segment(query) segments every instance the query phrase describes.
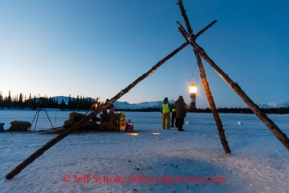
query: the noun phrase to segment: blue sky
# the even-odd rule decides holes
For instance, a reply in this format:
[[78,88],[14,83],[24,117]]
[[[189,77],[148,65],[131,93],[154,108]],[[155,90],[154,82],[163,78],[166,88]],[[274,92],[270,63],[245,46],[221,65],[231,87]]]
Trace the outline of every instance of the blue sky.
[[[185,41],[178,31],[176,21],[180,22],[185,26],[176,0],[97,0],[93,1],[67,0],[53,0],[29,1],[15,0],[7,1],[0,0],[0,92],[6,97],[10,89],[12,96],[21,93],[27,96],[31,94],[45,96],[75,96],[80,95],[94,98],[99,97],[103,101],[114,96],[122,89],[126,87]],[[233,81],[237,82],[244,91],[256,104],[288,100],[289,92],[289,0],[272,1],[230,0],[182,0],[192,27],[195,33],[216,19],[217,23],[198,38],[197,42],[215,62]],[[176,100],[179,95],[183,95],[186,102],[190,101],[188,90],[189,83],[198,83],[197,106],[203,108],[209,106],[202,85],[192,47],[188,46],[180,52],[119,100],[132,103],[161,100],[165,97]],[[246,107],[246,105],[215,72],[207,63],[203,61],[210,87],[217,107]],[[193,77],[189,79],[192,75],[196,75],[198,79]]]

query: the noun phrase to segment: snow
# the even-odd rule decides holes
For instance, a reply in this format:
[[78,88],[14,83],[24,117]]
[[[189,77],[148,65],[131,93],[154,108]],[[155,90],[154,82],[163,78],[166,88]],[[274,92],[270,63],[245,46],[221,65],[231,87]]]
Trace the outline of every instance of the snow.
[[[226,133],[227,140],[232,152],[231,154],[225,154],[220,141],[212,114],[196,113],[187,114],[184,127],[185,132],[178,132],[176,128],[161,130],[161,114],[157,112],[125,112],[127,118],[134,122],[134,129],[138,136],[132,136],[125,132],[111,132],[76,134],[71,134],[51,148],[11,180],[7,180],[4,176],[43,145],[56,136],[43,134],[38,132],[12,133],[8,132],[0,133],[1,146],[0,151],[0,192],[109,192],[130,192],[134,193],[143,192],[201,192],[233,192],[237,193],[258,192],[268,192],[289,193],[289,156],[288,151],[254,114],[242,114],[242,125],[238,124],[240,118],[239,114],[220,114],[221,119]],[[227,181],[222,183],[188,182],[176,182],[172,183],[169,181],[159,182],[97,183],[97,177],[104,177],[124,176],[137,178],[139,174],[144,177],[160,178],[168,175],[170,179],[180,177],[194,177],[203,179],[207,177],[222,177]],[[5,122],[5,129],[9,128],[9,122],[16,119],[32,121],[35,111],[18,111],[0,110],[0,122]],[[268,115],[288,137],[289,135],[289,115]],[[69,112],[52,110],[48,109],[48,113],[54,125],[60,126],[68,116]],[[36,130],[51,128],[45,113],[41,111]],[[65,182],[64,179],[68,180],[70,175],[70,182]],[[154,132],[160,133],[154,136]]]

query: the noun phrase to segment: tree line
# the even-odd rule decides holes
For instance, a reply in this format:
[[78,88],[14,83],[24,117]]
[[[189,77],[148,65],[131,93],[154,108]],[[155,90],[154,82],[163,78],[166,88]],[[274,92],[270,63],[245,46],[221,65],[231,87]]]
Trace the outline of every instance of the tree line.
[[[28,97],[22,95],[22,93],[18,94],[15,96],[11,96],[11,92],[9,90],[8,96],[4,97],[0,91],[0,109],[10,109],[14,108],[25,109],[25,108],[36,109],[39,107],[52,108],[57,108],[63,110],[87,110],[93,105],[95,101],[93,99],[80,96],[81,97],[77,96],[76,98],[69,96],[67,103],[63,100],[59,103],[57,98],[51,97],[48,98],[47,96],[43,97],[38,97],[34,96],[32,97],[30,93]],[[250,108],[218,108],[218,113],[235,113],[254,114]],[[267,114],[289,114],[289,107],[284,107],[280,108],[261,108],[262,111]],[[160,112],[160,108],[152,107],[136,109],[121,109],[115,108],[115,111],[122,111],[145,112]],[[210,108],[198,108],[193,111],[195,113],[211,113]]]
[[11,96],[11,92],[9,90],[8,96],[4,97],[0,91],[0,109],[11,109],[16,108],[23,109],[27,108],[32,109],[37,109],[38,107],[51,108],[57,108],[63,110],[86,110],[90,108],[94,103],[94,100],[90,98],[86,98],[81,96],[77,96],[77,98],[74,98],[70,96],[68,97],[68,101],[67,103],[63,100],[59,103],[57,98],[44,96],[46,97],[38,97],[34,96],[32,97],[30,93],[28,97],[22,95],[22,93],[18,94],[15,96]]

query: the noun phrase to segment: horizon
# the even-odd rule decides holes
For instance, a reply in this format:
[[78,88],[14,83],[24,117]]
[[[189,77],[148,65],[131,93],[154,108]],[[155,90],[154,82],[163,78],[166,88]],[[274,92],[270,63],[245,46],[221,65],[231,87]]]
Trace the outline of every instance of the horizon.
[[[289,108],[289,100],[284,100],[282,101],[277,101],[264,103],[256,104],[261,108],[287,108],[287,105]],[[56,98],[59,104],[63,100],[66,104],[69,99],[69,97],[71,97],[73,99],[77,99],[77,97],[70,96],[43,96],[48,99],[51,98]],[[131,103],[127,101],[116,100],[114,103],[118,102],[121,103],[127,103],[130,105],[136,105],[144,103],[159,103],[163,101],[164,100],[150,101],[143,101],[136,103]],[[218,109],[223,108],[246,108],[250,109],[250,107],[246,106],[233,106],[227,107],[229,106],[224,106],[222,107],[217,107]],[[81,98],[86,99],[91,99],[95,101],[95,99],[91,97],[85,97],[81,95],[78,95],[81,100]],[[41,96],[34,96],[30,99],[38,99],[42,97]],[[205,109],[210,107],[197,107],[197,109]],[[177,101],[172,99],[168,101],[171,102],[169,103]],[[101,102],[105,102],[105,100],[103,101],[99,101]],[[188,105],[189,105],[189,103],[185,103]],[[27,102],[29,99],[26,99]],[[1,97],[1,93],[0,91],[0,95]],[[24,99],[23,102],[25,102]],[[13,98],[12,96],[11,98]]]

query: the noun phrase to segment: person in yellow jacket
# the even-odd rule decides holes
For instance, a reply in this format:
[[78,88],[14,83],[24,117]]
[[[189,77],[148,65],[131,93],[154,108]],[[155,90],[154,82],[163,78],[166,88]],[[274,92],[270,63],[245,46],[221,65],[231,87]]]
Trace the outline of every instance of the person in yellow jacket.
[[165,97],[162,104],[160,109],[162,114],[162,128],[165,129],[165,125],[166,125],[166,128],[169,129],[170,129],[170,115],[171,107],[168,101],[168,99],[169,98]]

